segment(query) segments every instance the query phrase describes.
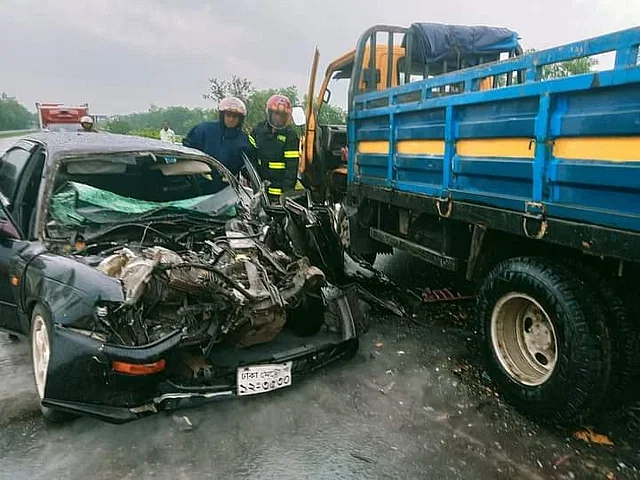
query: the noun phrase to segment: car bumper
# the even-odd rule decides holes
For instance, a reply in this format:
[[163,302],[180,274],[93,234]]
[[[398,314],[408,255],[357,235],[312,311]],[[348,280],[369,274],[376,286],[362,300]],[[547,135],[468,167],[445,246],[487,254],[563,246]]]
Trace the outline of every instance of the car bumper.
[[45,397],[42,402],[43,406],[77,414],[89,416],[113,423],[123,423],[161,411],[189,407],[237,395],[236,371],[241,366],[291,362],[293,382],[331,363],[355,355],[359,345],[358,337],[366,328],[359,320],[353,296],[345,295],[340,306],[339,325],[333,325],[340,333],[313,336],[294,346],[275,343],[263,344],[264,349],[235,349],[225,352],[219,349],[211,362],[219,373],[205,386],[180,385],[167,371],[141,376],[114,372],[112,366],[114,361],[146,365],[166,358],[167,365],[183,351],[179,331],[144,347],[126,347],[107,344],[70,328],[59,325],[53,327],[53,347],[50,359]]

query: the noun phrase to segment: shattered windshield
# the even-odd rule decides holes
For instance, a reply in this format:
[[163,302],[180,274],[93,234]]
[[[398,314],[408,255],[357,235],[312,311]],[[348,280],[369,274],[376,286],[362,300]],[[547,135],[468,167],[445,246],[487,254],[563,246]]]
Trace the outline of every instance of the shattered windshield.
[[96,232],[110,226],[132,222],[146,222],[186,216],[192,219],[230,218],[236,215],[239,198],[236,191],[224,176],[202,161],[165,156],[128,154],[130,155],[97,155],[63,161],[54,180],[54,188],[50,197],[47,222],[47,232],[51,237],[65,236],[71,231]]

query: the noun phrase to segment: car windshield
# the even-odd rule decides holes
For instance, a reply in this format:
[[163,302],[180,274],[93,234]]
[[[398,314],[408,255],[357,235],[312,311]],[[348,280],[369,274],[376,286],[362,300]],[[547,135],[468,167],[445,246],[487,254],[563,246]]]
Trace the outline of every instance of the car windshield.
[[158,221],[181,216],[196,220],[236,216],[239,199],[237,192],[225,176],[202,161],[159,154],[121,154],[117,155],[96,155],[62,161],[54,180],[53,192],[49,200],[47,232],[50,237],[68,236],[69,231],[99,231],[107,227],[122,223]]

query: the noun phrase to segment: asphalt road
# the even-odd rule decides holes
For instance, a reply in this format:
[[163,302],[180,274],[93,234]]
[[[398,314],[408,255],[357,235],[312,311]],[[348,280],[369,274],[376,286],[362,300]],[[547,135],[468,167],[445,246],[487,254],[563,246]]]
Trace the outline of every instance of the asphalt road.
[[[424,308],[413,319],[420,324],[379,313],[371,331],[366,335],[356,358],[296,383],[288,389],[261,396],[221,402],[194,409],[161,414],[117,427],[86,418],[62,426],[46,425],[35,411],[31,397],[23,397],[21,413],[0,427],[0,479],[228,478],[289,479],[382,478],[523,479],[640,478],[640,423],[632,408],[594,424],[595,431],[607,435],[616,444],[611,448],[574,439],[571,431],[539,426],[521,416],[499,398],[479,366],[472,350],[473,327],[471,310],[463,305],[441,305]],[[0,343],[0,364],[4,383],[22,389],[30,382],[26,345]],[[413,285],[448,286],[450,280],[401,254],[386,261],[385,269],[400,279],[411,279]],[[11,393],[2,386],[0,400]]]
[[0,155],[1,155],[9,148],[14,144],[19,137],[15,137],[1,138],[0,136]]

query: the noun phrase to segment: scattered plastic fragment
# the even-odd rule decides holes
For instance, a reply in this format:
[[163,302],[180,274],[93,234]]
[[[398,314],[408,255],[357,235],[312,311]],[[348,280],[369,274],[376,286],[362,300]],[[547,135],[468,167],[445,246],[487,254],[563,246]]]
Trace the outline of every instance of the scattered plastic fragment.
[[591,427],[586,429],[577,431],[573,433],[574,438],[584,441],[588,443],[595,443],[601,445],[614,446],[614,443],[605,435],[595,433]]

